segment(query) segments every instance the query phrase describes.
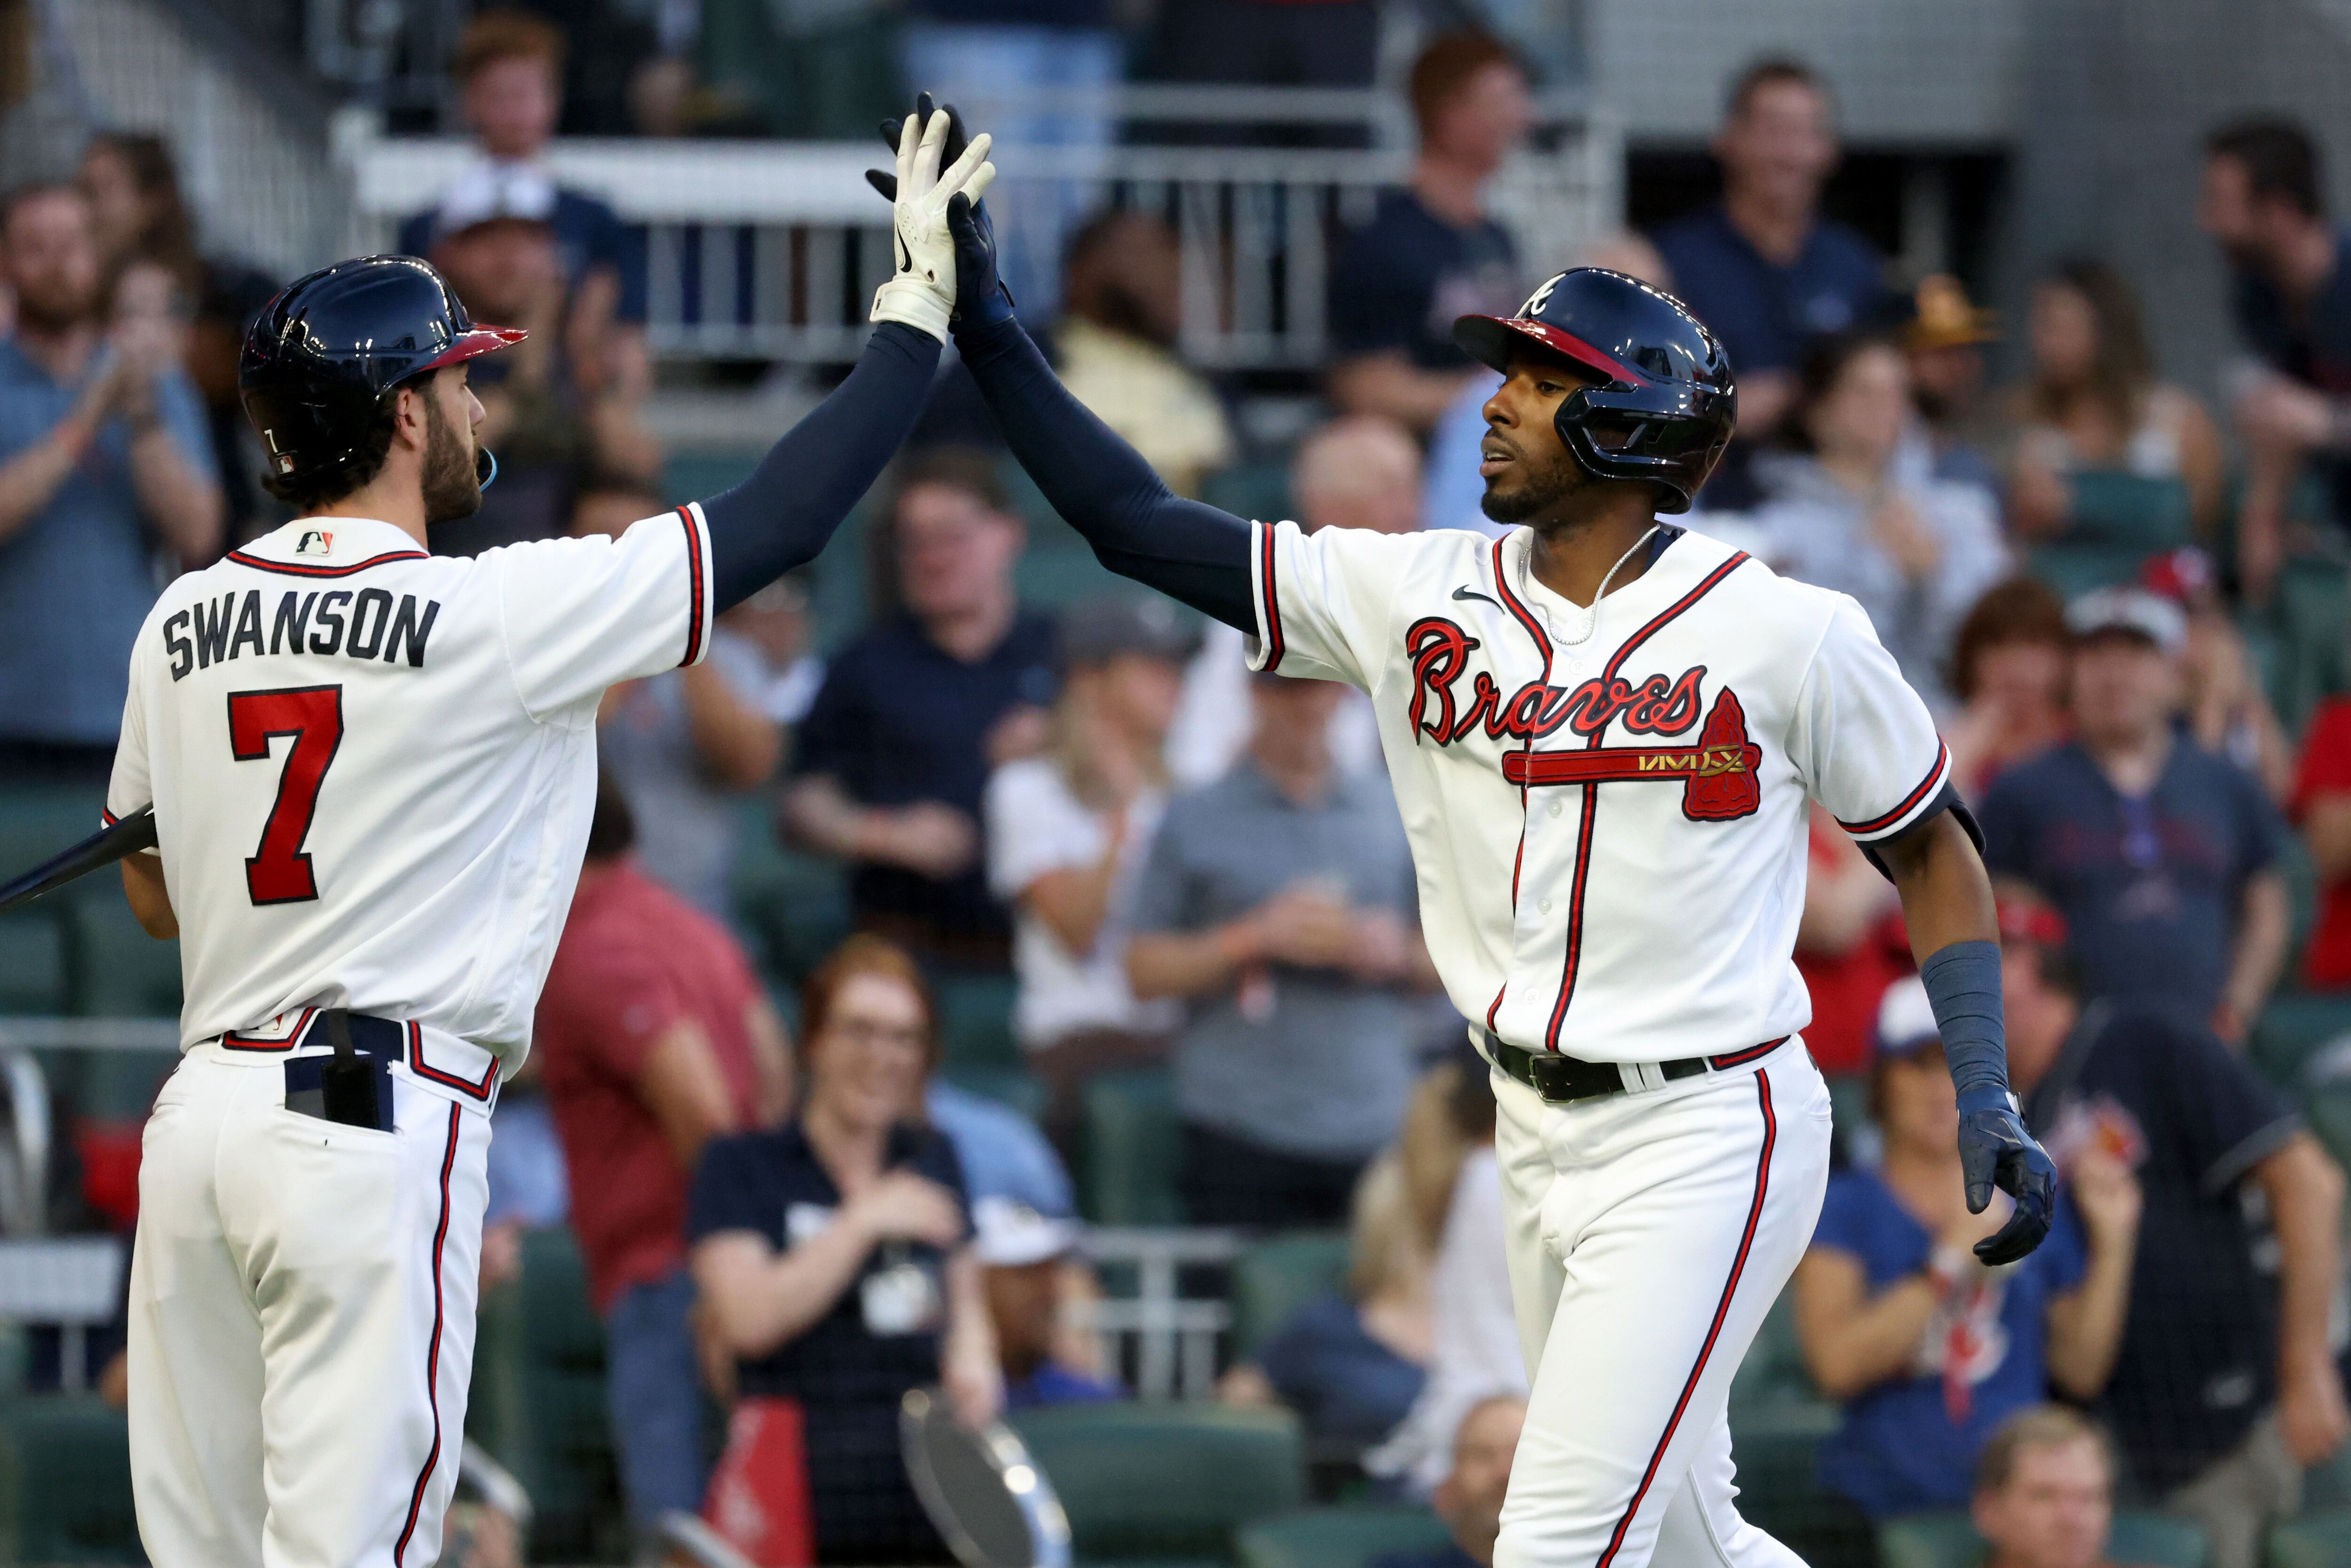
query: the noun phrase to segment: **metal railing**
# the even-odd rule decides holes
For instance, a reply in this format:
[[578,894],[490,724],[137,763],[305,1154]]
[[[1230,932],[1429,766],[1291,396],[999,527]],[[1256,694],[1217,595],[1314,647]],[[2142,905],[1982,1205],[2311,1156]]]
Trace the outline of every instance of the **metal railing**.
[[[559,181],[601,194],[646,234],[651,345],[670,359],[742,359],[802,364],[846,363],[863,344],[870,298],[891,267],[885,208],[862,179],[880,151],[857,143],[576,141],[553,147],[549,161]],[[1194,364],[1218,370],[1313,370],[1328,361],[1327,283],[1332,254],[1347,229],[1370,218],[1379,193],[1407,178],[1411,155],[1399,150],[1108,146],[1023,147],[1007,156],[992,203],[1008,234],[1030,213],[1050,214],[1042,232],[1065,233],[1069,216],[1109,204],[1154,212],[1167,220],[1181,244],[1182,350]],[[1493,184],[1492,209],[1513,230],[1531,275],[1557,265],[1578,243],[1616,227],[1622,214],[1622,140],[1611,120],[1583,114],[1545,127],[1536,148],[1516,156]],[[381,139],[353,120],[337,141],[352,175],[359,246],[388,246],[400,218],[423,209],[473,153],[455,139]]]

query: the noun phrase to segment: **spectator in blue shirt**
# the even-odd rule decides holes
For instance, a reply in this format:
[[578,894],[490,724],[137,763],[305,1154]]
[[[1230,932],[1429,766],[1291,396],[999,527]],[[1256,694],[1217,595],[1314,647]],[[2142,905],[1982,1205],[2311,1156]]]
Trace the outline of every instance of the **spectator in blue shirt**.
[[70,184],[26,186],[0,206],[0,278],[15,295],[16,328],[0,344],[0,778],[103,780],[120,729],[131,647],[157,591],[159,559],[172,565],[208,563],[221,545],[223,503],[200,399],[175,361],[173,339],[158,319],[128,321],[110,333],[103,313],[99,249],[89,200]]
[[1074,1218],[1045,1214],[1004,1197],[974,1198],[975,1251],[981,1265],[987,1304],[1004,1383],[1004,1408],[1014,1410],[1057,1405],[1109,1402],[1125,1397],[1125,1390],[1085,1362],[1099,1358],[1071,1354],[1072,1339],[1091,1338],[1071,1322],[1072,1304],[1063,1286],[1070,1270],[1086,1267],[1076,1258],[1079,1227]]
[[2050,1381],[2075,1400],[2095,1397],[2115,1364],[2127,1300],[2141,1200],[2129,1167],[2093,1150],[2074,1167],[2050,1239],[2019,1264],[1986,1270],[1970,1248],[2001,1223],[2002,1212],[1967,1212],[1956,1145],[1957,1105],[1924,984],[1908,977],[1889,988],[1879,1010],[1871,1086],[1872,1113],[1885,1138],[1881,1164],[1833,1176],[1812,1246],[1794,1275],[1796,1323],[1806,1364],[1822,1391],[1844,1405],[1840,1428],[1820,1452],[1822,1481],[1873,1516],[1967,1505],[1980,1453],[2004,1419],[2040,1402]]
[[[559,119],[565,45],[562,33],[544,19],[513,8],[491,8],[474,16],[459,38],[452,66],[465,122],[477,139],[481,156],[440,193],[433,207],[402,221],[397,241],[402,254],[427,256],[436,239],[435,214],[454,198],[463,205],[496,207],[485,190],[519,178],[547,180],[542,159]],[[634,402],[650,385],[651,371],[643,329],[648,308],[643,233],[627,228],[609,204],[586,192],[558,185],[548,217],[569,290],[562,341],[579,384],[590,394],[616,392]]]
[[909,462],[887,514],[890,611],[834,658],[799,732],[781,817],[796,842],[851,862],[852,914],[860,925],[910,946],[923,957],[971,971],[1010,972],[1010,914],[987,888],[980,811],[990,769],[1041,749],[1048,738],[1047,709],[1055,697],[1059,640],[1053,622],[1019,604],[1012,577],[1025,533],[986,454],[943,448]]
[[1328,303],[1332,352],[1328,392],[1342,413],[1383,414],[1425,436],[1471,381],[1491,379],[1452,341],[1452,322],[1465,313],[1512,314],[1525,282],[1510,235],[1484,210],[1483,189],[1529,129],[1531,113],[1524,71],[1505,45],[1480,32],[1441,34],[1424,49],[1410,73],[1410,95],[1421,148],[1408,187],[1382,193],[1373,220],[1347,236],[1332,267]]
[[2232,1043],[2241,1041],[2281,972],[2291,926],[2287,889],[2275,862],[2287,831],[2258,781],[2234,762],[2202,748],[2178,723],[2187,625],[2177,605],[2138,589],[2105,589],[2083,596],[2066,612],[2074,644],[2070,691],[2076,738],[2003,772],[1982,803],[1986,863],[1995,877],[2038,891],[2068,923],[2086,996],[2172,1006]]
[[1884,308],[1883,259],[1861,235],[1819,215],[1820,193],[1841,157],[1827,88],[1808,66],[1776,57],[1753,63],[1737,78],[1729,93],[1725,117],[1712,144],[1724,178],[1720,202],[1658,230],[1656,239],[1681,297],[1726,346],[1739,377],[1740,435],[1758,441],[1776,430],[1795,402],[1798,368],[1810,338],[1872,327]]

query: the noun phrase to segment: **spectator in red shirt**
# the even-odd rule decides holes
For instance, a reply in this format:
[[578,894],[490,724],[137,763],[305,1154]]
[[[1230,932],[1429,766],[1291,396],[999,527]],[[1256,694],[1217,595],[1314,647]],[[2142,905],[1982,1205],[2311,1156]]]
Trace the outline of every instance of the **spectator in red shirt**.
[[1815,807],[1808,828],[1809,873],[1794,959],[1809,990],[1813,1014],[1802,1038],[1823,1073],[1860,1074],[1870,1066],[1869,1033],[1881,998],[1891,983],[1913,968],[1895,890],[1827,812]]
[[2303,984],[2316,989],[2351,989],[2351,696],[2336,695],[2323,702],[2311,717],[2287,810],[2312,860],[2319,885],[2317,916],[2303,955]]
[[629,1516],[643,1540],[666,1511],[700,1509],[705,1481],[699,1382],[690,1315],[695,1291],[685,1267],[686,1186],[703,1145],[714,1136],[780,1120],[791,1093],[790,1054],[783,1028],[743,952],[724,927],[641,873],[629,855],[635,830],[623,798],[608,779],[601,784],[580,878],[537,1013],[536,1051],[569,1171],[572,1223],[586,1260],[591,1300],[608,1330],[608,1403]]

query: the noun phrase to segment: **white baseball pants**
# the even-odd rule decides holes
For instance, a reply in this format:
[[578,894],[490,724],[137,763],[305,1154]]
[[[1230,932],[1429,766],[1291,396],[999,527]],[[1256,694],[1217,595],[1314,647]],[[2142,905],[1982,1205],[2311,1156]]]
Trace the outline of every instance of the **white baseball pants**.
[[1514,1306],[1532,1386],[1495,1554],[1496,1568],[1802,1568],[1796,1554],[1739,1515],[1726,1409],[1729,1387],[1746,1350],[1808,1244],[1823,1202],[1830,1157],[1830,1094],[1800,1041],[1792,1040],[1751,1067],[1674,1081],[1662,1087],[1567,1105],[1548,1105],[1530,1088],[1495,1071],[1499,1159]]
[[286,1109],[282,1054],[238,1057],[214,1042],[192,1049],[162,1090],[144,1131],[140,1212],[131,1283],[128,1355],[131,1456],[141,1538],[155,1568],[261,1564],[267,1568],[431,1568],[458,1470],[474,1337],[490,1117],[393,1071],[397,1131],[346,1127]]

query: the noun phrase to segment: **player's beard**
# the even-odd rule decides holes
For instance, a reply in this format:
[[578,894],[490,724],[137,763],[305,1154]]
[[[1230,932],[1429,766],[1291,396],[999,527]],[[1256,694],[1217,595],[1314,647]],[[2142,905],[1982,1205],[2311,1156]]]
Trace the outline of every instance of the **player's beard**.
[[1545,510],[1587,482],[1586,476],[1571,453],[1562,447],[1556,456],[1538,465],[1521,452],[1513,466],[1526,476],[1516,488],[1500,490],[1498,482],[1508,476],[1498,476],[1489,480],[1479,505],[1486,517],[1506,526],[1523,523]]
[[481,506],[482,494],[476,473],[476,462],[471,441],[462,439],[455,425],[443,417],[437,400],[425,399],[426,446],[422,475],[423,499],[428,527],[458,520],[474,515]]

